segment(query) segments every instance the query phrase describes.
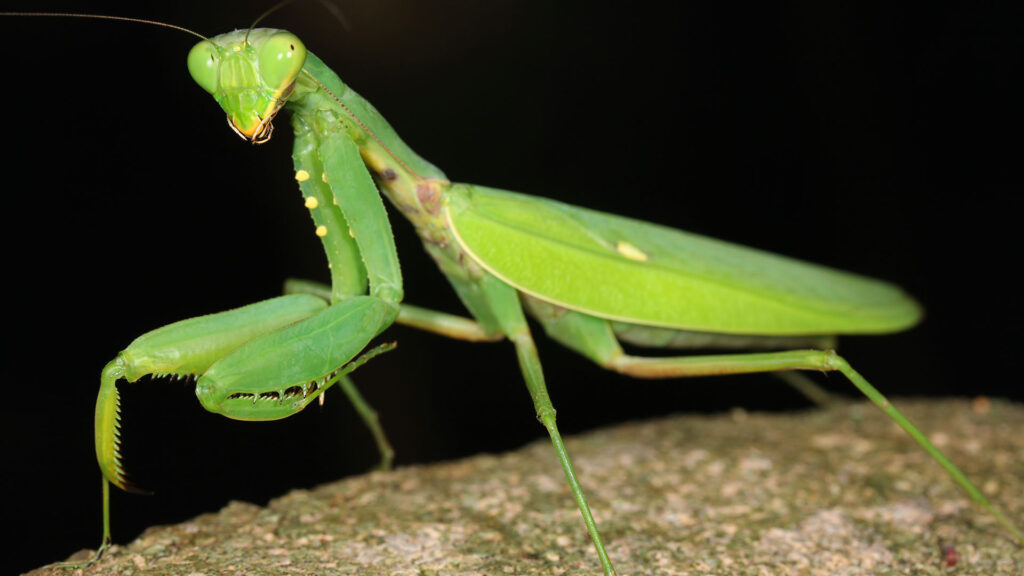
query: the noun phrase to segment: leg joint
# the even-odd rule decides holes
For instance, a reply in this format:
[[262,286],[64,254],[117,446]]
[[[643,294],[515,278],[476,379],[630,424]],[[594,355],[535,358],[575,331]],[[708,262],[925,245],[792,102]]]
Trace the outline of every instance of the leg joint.
[[516,345],[533,345],[532,337],[527,327],[524,326],[507,333],[508,339]]
[[834,371],[841,370],[844,365],[847,365],[845,359],[838,355],[834,349],[829,349],[824,352],[823,364],[826,369]]
[[626,365],[630,357],[627,355],[620,349],[610,356],[603,359],[600,363],[601,366],[606,369],[625,374],[627,369]]
[[537,420],[544,426],[549,429],[555,425],[557,412],[551,405],[538,408],[536,415]]

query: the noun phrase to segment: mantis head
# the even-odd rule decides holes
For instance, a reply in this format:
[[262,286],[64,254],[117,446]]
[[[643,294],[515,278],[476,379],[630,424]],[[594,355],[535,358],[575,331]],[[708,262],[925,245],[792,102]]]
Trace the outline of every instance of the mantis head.
[[188,68],[193,79],[214,97],[227,114],[228,123],[239,136],[256,144],[268,142],[273,130],[272,120],[286,102],[305,63],[306,50],[299,38],[285,30],[262,29],[240,30],[217,36],[199,43],[192,48],[188,56]]

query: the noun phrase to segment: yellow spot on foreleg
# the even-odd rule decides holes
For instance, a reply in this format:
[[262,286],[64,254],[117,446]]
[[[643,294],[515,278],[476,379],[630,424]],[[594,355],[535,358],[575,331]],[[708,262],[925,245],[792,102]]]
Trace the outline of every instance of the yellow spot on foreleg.
[[328,231],[326,226],[321,225],[316,228],[315,233],[318,237],[323,237],[327,235]]
[[295,175],[295,179],[299,182],[303,182],[308,180],[310,176],[308,172],[304,170],[298,170]]
[[318,201],[316,197],[311,196],[306,198],[304,204],[306,208],[311,210],[318,207]]
[[635,246],[625,241],[618,241],[616,245],[616,251],[625,257],[637,261],[645,262],[649,259],[648,255]]
[[328,178],[327,177],[326,172],[322,172],[321,175],[322,182],[326,183],[328,182]]

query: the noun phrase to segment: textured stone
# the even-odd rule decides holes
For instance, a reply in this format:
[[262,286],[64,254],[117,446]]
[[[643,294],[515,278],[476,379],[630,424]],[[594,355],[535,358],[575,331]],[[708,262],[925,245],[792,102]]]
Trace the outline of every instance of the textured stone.
[[[570,439],[568,445],[619,574],[839,575],[882,574],[951,574],[943,564],[946,545],[957,551],[956,575],[1024,574],[1024,552],[984,510],[972,504],[939,466],[874,406],[857,402],[801,413],[767,414],[686,415],[601,430]],[[350,478],[309,491],[293,491],[263,508],[239,502],[179,525],[154,527],[130,544],[115,547],[83,574],[252,575],[554,575],[599,574],[600,566],[548,442],[537,442],[514,452]],[[1024,407],[1005,402],[898,401],[898,405],[1018,524],[1024,523]]]

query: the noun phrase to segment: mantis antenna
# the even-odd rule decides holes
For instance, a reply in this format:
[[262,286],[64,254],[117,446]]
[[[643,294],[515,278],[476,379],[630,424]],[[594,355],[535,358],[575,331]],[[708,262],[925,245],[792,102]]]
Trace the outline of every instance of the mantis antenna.
[[[337,20],[346,31],[351,31],[351,27],[338,6],[337,6],[329,0],[319,0],[321,5]],[[268,9],[253,21],[253,22],[247,30],[245,37],[245,42],[248,42],[249,35],[258,23],[273,13],[284,7],[299,0],[283,0]]]
[[282,1],[269,8],[255,19],[247,30],[245,35],[244,42],[248,44],[248,39],[250,34],[257,24],[271,14],[284,7],[296,1],[297,0],[282,0]]
[[192,30],[179,26],[158,21],[139,18],[93,14],[75,13],[47,12],[0,12],[0,16],[44,17],[73,18],[117,21],[132,22],[146,24],[181,31],[199,38],[203,40],[208,40],[208,38]]

